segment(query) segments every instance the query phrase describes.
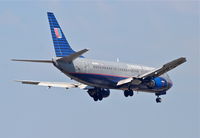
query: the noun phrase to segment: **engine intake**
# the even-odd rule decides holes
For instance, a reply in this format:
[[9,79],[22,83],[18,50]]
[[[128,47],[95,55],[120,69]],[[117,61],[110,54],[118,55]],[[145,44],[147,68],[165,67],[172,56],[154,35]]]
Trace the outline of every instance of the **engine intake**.
[[147,84],[148,87],[152,89],[158,89],[162,88],[167,87],[167,81],[164,79],[160,77],[156,77],[156,78],[151,79]]

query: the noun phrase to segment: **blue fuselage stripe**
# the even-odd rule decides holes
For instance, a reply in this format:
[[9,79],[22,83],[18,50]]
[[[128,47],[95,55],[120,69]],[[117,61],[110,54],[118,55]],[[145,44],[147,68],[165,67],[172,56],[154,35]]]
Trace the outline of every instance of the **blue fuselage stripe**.
[[82,73],[72,72],[68,74],[70,74],[70,75],[88,83],[97,84],[104,86],[111,87],[116,87],[116,83],[121,80],[124,79],[129,78],[124,76],[119,76],[107,74],[103,74],[89,73]]

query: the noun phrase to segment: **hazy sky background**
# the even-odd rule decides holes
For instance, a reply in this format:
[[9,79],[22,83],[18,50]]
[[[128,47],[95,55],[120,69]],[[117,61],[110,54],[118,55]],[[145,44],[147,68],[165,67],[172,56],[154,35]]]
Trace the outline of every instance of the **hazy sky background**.
[[[124,2],[120,1],[116,2],[112,1],[107,2],[103,1],[89,2],[82,1],[70,2],[57,1],[45,2],[0,2],[0,19],[1,64],[0,129],[0,138],[46,138],[100,138],[104,137],[113,138],[194,138],[200,137],[199,100],[200,96],[199,81],[200,76],[199,71],[199,64],[200,54],[199,47],[200,43],[199,12],[199,1],[174,2],[160,1],[130,1]],[[47,64],[27,63],[11,62],[10,58],[45,59],[50,59],[55,56],[46,13],[48,10],[54,12],[71,46],[76,50],[87,48],[91,50],[84,56],[91,58],[114,61],[118,58],[123,62],[142,64],[150,66],[157,67],[176,58],[183,56],[187,58],[188,62],[173,70],[169,74],[174,83],[173,88],[168,91],[167,95],[163,96],[163,101],[160,105],[155,102],[155,95],[146,93],[136,93],[133,97],[125,98],[122,91],[118,91],[112,90],[110,97],[105,99],[101,102],[94,102],[92,98],[83,90],[75,89],[68,90],[57,88],[48,89],[42,87],[23,85],[12,81],[18,79],[70,82],[71,80],[51,65]]]

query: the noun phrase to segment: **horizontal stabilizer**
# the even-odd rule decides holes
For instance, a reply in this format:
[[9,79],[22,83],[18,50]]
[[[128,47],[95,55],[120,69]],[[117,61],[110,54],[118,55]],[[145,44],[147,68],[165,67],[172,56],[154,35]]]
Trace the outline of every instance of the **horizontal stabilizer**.
[[83,54],[89,50],[87,49],[83,49],[83,50],[76,52],[68,56],[63,57],[58,59],[57,61],[70,62],[71,62],[75,59],[79,57]]
[[52,60],[31,60],[17,59],[12,59],[10,60],[15,61],[28,62],[33,62],[46,63],[53,63]]

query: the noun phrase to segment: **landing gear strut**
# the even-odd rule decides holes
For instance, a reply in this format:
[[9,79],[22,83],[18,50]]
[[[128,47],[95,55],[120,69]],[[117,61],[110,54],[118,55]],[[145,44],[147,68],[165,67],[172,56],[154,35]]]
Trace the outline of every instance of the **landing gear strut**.
[[155,93],[156,97],[157,95],[156,101],[157,103],[161,103],[162,102],[162,98],[158,97],[161,95],[165,95],[167,93],[165,92],[160,93],[162,92],[158,93]]
[[126,97],[131,96],[135,95],[134,94],[132,90],[125,90],[124,93],[125,98]]

